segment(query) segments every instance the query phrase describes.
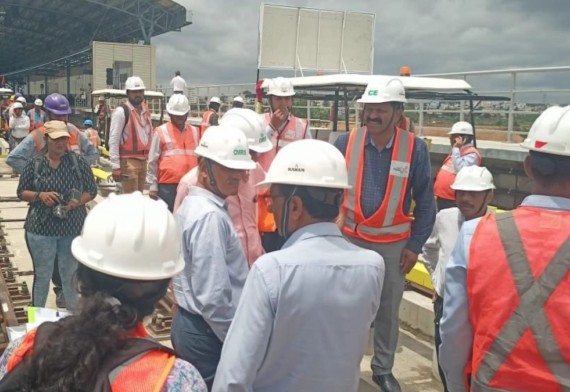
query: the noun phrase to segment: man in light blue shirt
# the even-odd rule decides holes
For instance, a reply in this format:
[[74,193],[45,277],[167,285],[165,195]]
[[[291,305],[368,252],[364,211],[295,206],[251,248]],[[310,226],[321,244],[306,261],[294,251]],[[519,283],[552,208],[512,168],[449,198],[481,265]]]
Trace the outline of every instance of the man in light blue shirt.
[[[568,362],[554,354],[558,351],[567,352],[570,348],[565,334],[551,337],[550,324],[565,325],[570,317],[567,306],[557,306],[568,303],[567,291],[555,291],[557,287],[568,287],[570,280],[567,256],[565,265],[552,266],[554,274],[545,279],[550,287],[543,286],[543,273],[550,270],[551,264],[560,262],[555,257],[539,268],[536,255],[557,254],[557,239],[570,237],[569,213],[570,208],[570,107],[553,107],[546,110],[535,122],[522,146],[531,150],[524,163],[525,171],[533,181],[532,194],[524,199],[520,207],[510,212],[467,222],[463,226],[446,269],[443,316],[440,327],[441,341],[439,360],[445,374],[448,388],[451,392],[468,391],[467,382],[475,390],[567,390],[570,386],[568,375]],[[546,293],[551,308],[555,310],[537,332],[534,326],[546,310],[542,297]],[[485,322],[473,322],[473,315],[486,320],[507,319],[502,325]],[[498,276],[499,282],[508,282],[509,290],[487,283]],[[489,238],[502,243],[502,250],[489,242]],[[481,249],[487,250],[491,257],[480,257]],[[525,314],[530,308],[532,317]],[[476,282],[478,291],[472,290]],[[476,308],[476,303],[485,305]]]
[[186,265],[184,271],[173,278],[173,289],[178,308],[173,320],[171,337],[174,348],[181,357],[194,365],[211,388],[225,338],[235,313],[248,271],[248,264],[238,236],[234,229],[224,198],[237,194],[239,185],[247,170],[252,170],[257,166],[251,159],[245,134],[239,129],[226,126],[211,126],[203,136],[195,152],[199,159],[197,186],[191,188],[176,214],[176,219],[182,235],[182,249]]
[[369,329],[379,307],[384,277],[384,263],[382,257],[375,252],[359,248],[345,239],[335,223],[342,201],[343,191],[348,188],[348,177],[343,156],[335,147],[323,141],[306,139],[294,142],[280,150],[271,165],[265,180],[258,186],[270,186],[271,208],[280,232],[287,240],[282,249],[262,256],[254,263],[249,275],[233,322],[225,342],[213,389],[214,392],[289,391],[356,392],[359,384],[360,364],[367,341]]

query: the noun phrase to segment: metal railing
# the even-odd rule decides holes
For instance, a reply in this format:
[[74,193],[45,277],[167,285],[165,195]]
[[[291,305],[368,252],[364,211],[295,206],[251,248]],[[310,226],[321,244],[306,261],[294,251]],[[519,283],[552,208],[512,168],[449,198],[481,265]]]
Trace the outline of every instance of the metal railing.
[[[525,68],[416,75],[426,77],[460,78],[470,82],[474,92],[480,95],[505,96],[511,100],[493,104],[483,104],[474,110],[475,121],[479,128],[485,128],[503,135],[502,139],[512,143],[515,135],[524,136],[539,113],[551,104],[563,104],[570,101],[570,66],[555,67]],[[454,121],[469,120],[469,105],[467,101],[460,101],[452,105],[445,105],[441,102],[412,101],[406,105],[406,114],[412,118],[416,124],[416,129],[422,136],[430,127],[441,128],[449,128]],[[212,85],[190,87],[187,92],[193,113],[199,115],[207,108],[208,100],[213,96],[219,96],[224,103],[222,113],[230,106],[234,96],[255,92],[255,83]],[[328,119],[330,114],[328,110],[330,102],[294,100],[294,112],[310,120],[313,127],[329,127]],[[357,123],[359,107],[354,101],[349,106],[350,128]],[[157,88],[168,97],[172,94],[172,88]],[[246,107],[254,108],[256,102],[252,99],[246,99]],[[344,130],[344,114],[339,113],[339,125]],[[564,78],[560,77],[560,73],[566,73],[568,77]],[[525,80],[521,75],[530,76],[530,80]]]

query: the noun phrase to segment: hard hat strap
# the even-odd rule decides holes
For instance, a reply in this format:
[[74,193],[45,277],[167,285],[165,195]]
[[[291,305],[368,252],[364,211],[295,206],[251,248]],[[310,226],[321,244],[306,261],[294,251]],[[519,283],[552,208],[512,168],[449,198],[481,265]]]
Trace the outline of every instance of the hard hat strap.
[[289,216],[289,204],[292,199],[296,194],[298,188],[296,185],[293,190],[289,196],[286,199],[283,206],[283,211],[281,220],[280,224],[281,228],[281,232],[282,236],[286,239],[288,239],[290,235],[287,231],[287,224]]
[[206,167],[208,175],[209,180],[209,184],[215,192],[219,195],[226,196],[222,194],[222,193],[218,187],[215,179],[213,173],[212,167],[212,163],[210,159],[206,159]]

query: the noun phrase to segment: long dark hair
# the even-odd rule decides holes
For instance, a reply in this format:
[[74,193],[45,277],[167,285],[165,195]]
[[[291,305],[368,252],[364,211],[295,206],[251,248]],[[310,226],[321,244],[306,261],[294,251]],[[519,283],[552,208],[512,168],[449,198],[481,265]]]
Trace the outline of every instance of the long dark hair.
[[46,342],[34,349],[33,354],[25,359],[21,366],[25,366],[26,379],[23,391],[87,391],[92,388],[104,359],[125,345],[129,333],[145,317],[151,314],[156,303],[165,295],[170,279],[151,281],[140,281],[118,278],[98,272],[79,264],[76,275],[80,297],[76,314],[60,320]]

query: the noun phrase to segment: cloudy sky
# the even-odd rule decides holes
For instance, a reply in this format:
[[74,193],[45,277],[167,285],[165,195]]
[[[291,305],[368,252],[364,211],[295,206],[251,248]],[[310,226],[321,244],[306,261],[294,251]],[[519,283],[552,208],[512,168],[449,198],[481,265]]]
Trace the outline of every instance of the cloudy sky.
[[[276,4],[371,13],[376,14],[375,31],[374,74],[397,74],[401,65],[410,65],[413,74],[424,74],[524,67],[545,67],[570,65],[570,46],[568,18],[570,14],[570,0],[353,0],[344,2],[320,0],[281,0]],[[154,38],[153,43],[157,48],[158,67],[157,74],[159,82],[166,86],[175,69],[180,69],[190,86],[198,85],[255,82],[257,61],[257,43],[260,0],[213,0],[207,1],[175,0],[193,12],[193,24],[183,29]],[[570,72],[543,74],[521,74],[518,79],[519,86],[549,88],[570,88]],[[501,77],[470,79],[471,84],[480,89],[506,85],[509,78]],[[271,76],[262,70],[262,76]]]

